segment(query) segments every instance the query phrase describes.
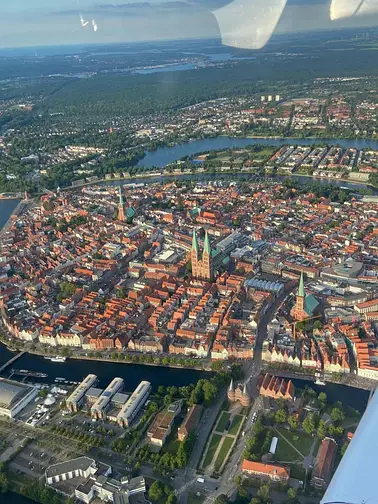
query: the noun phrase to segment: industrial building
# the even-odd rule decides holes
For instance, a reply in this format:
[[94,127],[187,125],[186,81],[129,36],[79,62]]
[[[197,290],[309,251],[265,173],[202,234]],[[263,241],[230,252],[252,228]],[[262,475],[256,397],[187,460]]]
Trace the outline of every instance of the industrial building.
[[8,418],[13,418],[35,398],[38,393],[38,388],[15,381],[0,378],[0,415],[10,417]]
[[91,415],[93,419],[102,420],[106,419],[106,412],[110,405],[110,402],[113,396],[123,388],[124,383],[123,379],[116,377],[112,381],[108,386],[101,394],[92,406],[91,411]]
[[78,411],[83,405],[84,400],[86,392],[95,384],[97,380],[97,376],[93,374],[89,374],[78,386],[67,399],[66,402],[67,408],[74,412]]
[[139,411],[146,401],[151,391],[151,383],[147,381],[142,381],[135,390],[129,399],[126,403],[122,408],[118,415],[117,420],[118,424],[123,427],[129,427],[131,423]]

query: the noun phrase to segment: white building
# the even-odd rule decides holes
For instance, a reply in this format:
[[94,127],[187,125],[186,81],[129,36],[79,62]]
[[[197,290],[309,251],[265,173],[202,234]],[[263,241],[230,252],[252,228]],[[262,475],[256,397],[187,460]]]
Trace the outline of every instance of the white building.
[[123,379],[116,377],[112,381],[95,402],[91,409],[91,415],[93,419],[100,419],[104,420],[106,417],[106,411],[108,407],[113,396],[119,391],[123,388],[124,383]]
[[74,412],[78,411],[82,406],[85,394],[97,381],[97,376],[93,374],[89,374],[78,386],[67,399],[66,402],[67,408]]
[[25,406],[31,402],[38,393],[38,389],[35,387],[23,384],[16,381],[8,380],[0,378],[0,415],[9,417],[10,418],[14,418]]
[[[117,504],[128,503],[131,495],[143,494],[146,489],[145,481],[143,477],[139,477],[130,479],[125,478],[120,481],[110,477],[112,470],[111,466],[97,461],[91,458],[83,456],[64,462],[49,466],[45,471],[46,483],[59,492],[69,497],[73,497],[87,504],[88,504],[94,499]],[[65,485],[64,482],[76,478],[75,485]]]
[[151,391],[151,383],[147,381],[142,381],[135,390],[129,399],[123,407],[118,415],[117,419],[120,426],[125,427],[129,427],[132,421],[146,401]]

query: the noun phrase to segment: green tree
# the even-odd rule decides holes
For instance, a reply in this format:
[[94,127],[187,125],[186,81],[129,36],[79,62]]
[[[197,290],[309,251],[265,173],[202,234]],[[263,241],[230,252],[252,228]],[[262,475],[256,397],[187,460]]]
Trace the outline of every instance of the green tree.
[[277,410],[274,417],[276,423],[285,423],[287,419],[287,414],[286,410],[282,408],[282,409]]
[[345,419],[345,415],[343,410],[341,408],[335,407],[331,409],[331,417],[334,422],[340,422],[340,423]]
[[303,429],[306,433],[310,434],[314,432],[316,428],[316,424],[315,417],[313,413],[309,413],[303,422]]
[[294,415],[290,415],[287,420],[289,425],[292,430],[296,430],[298,427],[299,423],[298,418]]
[[318,394],[318,400],[321,405],[321,408],[324,409],[326,407],[327,403],[327,397],[326,393],[322,392]]
[[297,496],[297,490],[295,488],[291,487],[290,487],[287,492],[287,495],[290,500],[291,501],[295,501]]
[[164,493],[164,488],[161,482],[157,480],[151,485],[151,486],[149,490],[149,496],[152,501],[158,501],[163,497]]
[[319,330],[323,327],[321,322],[319,320],[315,320],[314,324],[313,326],[315,330]]
[[230,503],[228,496],[226,494],[222,494],[218,496],[215,501],[215,504],[229,504],[229,501]]
[[317,431],[317,437],[320,439],[324,439],[327,433],[327,427],[324,421],[320,419]]
[[258,490],[257,495],[263,502],[264,504],[269,502],[270,500],[270,485],[268,484],[262,484]]
[[250,502],[250,504],[261,504],[261,500],[257,497],[253,497]]
[[168,495],[167,500],[167,504],[176,504],[177,502],[177,496],[176,498],[175,494],[171,493],[172,494]]

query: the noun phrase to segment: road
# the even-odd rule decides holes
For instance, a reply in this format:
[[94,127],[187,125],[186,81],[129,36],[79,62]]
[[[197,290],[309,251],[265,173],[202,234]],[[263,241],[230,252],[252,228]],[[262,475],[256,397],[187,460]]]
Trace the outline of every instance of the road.
[[[185,504],[187,500],[187,490],[195,493],[199,492],[203,495],[208,495],[205,504],[213,503],[217,496],[223,493],[231,496],[236,490],[234,479],[240,471],[240,461],[249,436],[240,436],[234,448],[231,456],[220,479],[213,479],[204,475],[204,483],[197,483],[198,476],[195,471],[207,440],[225,397],[223,392],[216,404],[205,413],[206,417],[204,422],[199,429],[199,434],[193,452],[186,470],[182,472],[175,478],[174,485],[180,504]],[[253,424],[252,419],[255,412],[259,413],[263,408],[261,399],[258,395],[257,386],[257,380],[261,370],[263,341],[267,338],[267,326],[290,292],[286,291],[273,302],[260,319],[257,330],[253,359],[244,365],[245,377],[248,377],[247,385],[251,394],[256,399],[243,426],[243,431],[248,432]],[[281,502],[284,496],[280,494]]]

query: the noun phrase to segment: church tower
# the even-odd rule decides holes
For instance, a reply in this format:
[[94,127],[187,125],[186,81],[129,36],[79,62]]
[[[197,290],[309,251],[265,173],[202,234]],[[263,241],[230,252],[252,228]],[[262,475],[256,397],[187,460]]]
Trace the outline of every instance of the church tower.
[[211,247],[209,237],[207,231],[206,233],[204,243],[204,248],[202,253],[202,257],[200,260],[199,253],[199,247],[195,229],[193,233],[191,254],[192,276],[199,279],[204,280],[213,280],[213,265]]
[[304,281],[303,277],[303,273],[302,271],[301,275],[298,289],[296,299],[296,307],[299,312],[303,312],[304,310],[305,298]]
[[125,218],[124,203],[122,193],[122,189],[120,185],[119,188],[119,195],[118,214],[118,220],[123,222],[127,219]]
[[212,258],[210,242],[207,230],[205,234],[204,248],[202,257],[203,277],[207,279],[212,280],[213,274],[212,262]]
[[191,257],[192,273],[193,277],[198,277],[199,273],[198,269],[199,257],[199,249],[198,242],[195,229],[194,231],[193,229],[192,246],[191,253]]

